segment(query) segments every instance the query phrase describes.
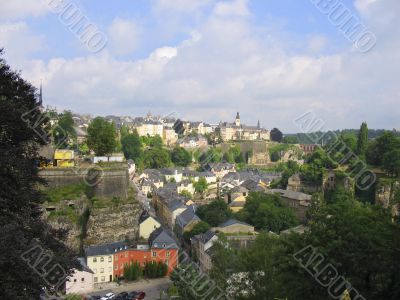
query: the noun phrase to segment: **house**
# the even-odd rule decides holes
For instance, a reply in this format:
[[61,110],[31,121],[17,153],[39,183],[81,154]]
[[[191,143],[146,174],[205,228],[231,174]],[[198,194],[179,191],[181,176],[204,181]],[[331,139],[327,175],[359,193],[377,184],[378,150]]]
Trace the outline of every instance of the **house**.
[[182,169],[180,168],[163,168],[165,169],[161,169],[160,172],[164,177],[166,182],[170,182],[173,181],[177,183],[181,182],[183,174],[182,173]]
[[211,172],[218,178],[222,178],[227,174],[230,172],[236,172],[235,166],[234,164],[226,163],[210,163],[206,165],[206,170]]
[[178,255],[179,247],[177,243],[163,228],[159,228],[150,235],[149,239],[149,243],[151,250],[151,259],[154,261],[163,261],[168,267],[168,274],[172,272],[178,265]]
[[175,132],[174,128],[170,127],[164,127],[163,129],[163,133],[162,137],[165,144],[169,146],[173,145],[177,142],[178,138],[178,134]]
[[176,242],[169,236],[167,232],[160,227],[152,232],[149,237],[147,244],[138,244],[132,247],[128,247],[120,252],[114,254],[113,260],[114,262],[114,278],[122,278],[124,275],[124,269],[134,263],[138,263],[143,268],[150,262],[164,262],[168,267],[168,275],[178,266],[178,254],[179,248]]
[[74,155],[74,151],[72,150],[56,149],[54,153],[54,157],[55,165],[58,167],[73,167],[75,166]]
[[74,269],[70,276],[67,279],[65,288],[66,294],[83,294],[92,291],[94,287],[94,283],[93,280],[94,276],[94,272],[89,268],[87,266],[85,262],[85,258],[81,257],[83,258],[78,258],[79,264],[80,262],[81,268],[79,269]]
[[175,224],[175,233],[176,233],[178,237],[182,237],[185,231],[186,232],[192,230],[195,225],[201,221],[199,217],[196,214],[196,207],[193,205],[187,207],[185,211],[184,211],[178,216],[177,216]]
[[248,189],[242,186],[236,186],[227,193],[226,193],[224,197],[226,202],[228,203],[230,208],[233,212],[237,212],[241,210],[244,206],[246,202],[246,199],[249,193]]
[[77,143],[80,144],[81,144],[85,143],[87,136],[87,132],[85,128],[83,127],[74,126],[73,128],[74,128],[76,135]]
[[306,220],[306,213],[309,208],[311,204],[311,202],[312,196],[301,192],[292,191],[290,190],[272,189],[271,192],[273,193],[277,193],[280,195],[285,206],[289,207],[293,209],[296,216],[300,221],[305,222]]
[[212,253],[211,249],[215,241],[217,241],[218,237],[215,232],[210,230],[205,233],[193,236],[191,240],[191,246],[194,255],[199,264],[200,269],[204,272],[208,272],[212,267]]
[[155,209],[157,215],[162,223],[169,228],[172,229],[174,228],[176,217],[181,213],[187,208],[185,204],[185,198],[177,194],[176,190],[171,189],[163,187],[154,192],[153,197],[153,205]]
[[178,141],[178,145],[183,148],[188,149],[203,148],[208,146],[208,142],[206,138],[200,135],[196,136],[188,136],[183,138]]
[[99,283],[112,282],[114,278],[113,275],[113,260],[114,254],[120,251],[127,249],[127,243],[123,242],[116,242],[112,243],[87,247],[85,250],[86,262],[86,266],[93,271],[93,282],[95,285]]
[[148,239],[150,235],[153,231],[161,226],[160,221],[159,223],[156,219],[149,215],[147,211],[144,211],[140,217],[139,220],[139,237],[141,238]]
[[255,232],[254,226],[248,224],[234,219],[229,219],[229,220],[221,224],[214,228],[212,229],[216,232],[221,232],[225,234],[234,234],[243,233],[253,235]]

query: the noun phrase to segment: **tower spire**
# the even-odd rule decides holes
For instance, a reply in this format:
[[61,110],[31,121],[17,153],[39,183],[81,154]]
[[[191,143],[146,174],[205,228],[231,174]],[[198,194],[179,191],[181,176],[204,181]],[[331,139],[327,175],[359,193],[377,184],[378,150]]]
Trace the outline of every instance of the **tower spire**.
[[40,85],[39,100],[39,105],[41,108],[43,103],[42,92],[42,81],[41,79]]

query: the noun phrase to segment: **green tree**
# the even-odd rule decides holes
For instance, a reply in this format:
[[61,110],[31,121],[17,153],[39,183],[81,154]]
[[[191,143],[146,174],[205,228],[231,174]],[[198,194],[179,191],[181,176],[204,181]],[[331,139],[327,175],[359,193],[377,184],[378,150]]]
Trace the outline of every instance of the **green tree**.
[[91,150],[93,150],[97,155],[101,156],[112,153],[115,149],[117,145],[116,136],[116,132],[114,124],[109,122],[101,117],[97,117],[91,121],[88,128],[88,132],[87,143]]
[[209,224],[203,221],[201,221],[195,225],[192,229],[192,230],[185,232],[183,235],[185,241],[190,244],[190,239],[194,236],[206,232],[211,228]]
[[200,194],[204,193],[208,188],[208,184],[206,178],[204,177],[200,177],[197,183],[196,181],[194,184],[195,191],[199,193]]
[[170,166],[171,162],[169,153],[168,151],[164,149],[163,149],[156,148],[145,151],[143,158],[144,166],[146,168],[161,168]]
[[[60,270],[65,270],[67,275],[71,274],[71,269],[78,266],[73,260],[74,254],[62,241],[65,236],[63,231],[54,230],[43,218],[41,205],[44,201],[44,197],[37,187],[45,181],[39,177],[37,163],[39,158],[38,149],[49,140],[50,127],[48,118],[42,113],[38,105],[36,90],[33,86],[22,78],[18,72],[13,71],[2,57],[2,50],[0,50],[0,190],[0,226],[1,230],[0,239],[0,265],[1,299],[38,299],[43,287],[47,288],[51,287],[47,279],[51,280],[48,273],[54,265]],[[40,259],[46,259],[47,264],[39,264],[36,269],[31,268]]]
[[368,127],[366,122],[363,122],[360,128],[357,141],[357,154],[362,156],[365,157],[368,146]]
[[57,147],[58,148],[63,148],[61,149],[68,147],[69,144],[72,139],[76,138],[76,133],[74,127],[74,122],[72,117],[72,113],[68,111],[63,112],[65,113],[60,114],[57,125],[54,127],[53,132],[54,143]]
[[173,163],[177,166],[181,166],[185,167],[189,165],[190,164],[192,160],[192,154],[183,148],[178,146],[174,148],[171,153],[171,159]]
[[290,144],[298,144],[299,142],[297,136],[285,136],[283,139],[283,143]]
[[400,176],[400,150],[396,149],[388,152],[384,154],[383,159],[383,167],[388,174],[396,177]]
[[121,143],[122,143],[123,138],[127,136],[127,134],[128,136],[130,132],[129,131],[129,127],[125,125],[122,125],[120,129],[120,133]]
[[262,230],[271,231],[279,233],[281,231],[300,224],[294,214],[293,210],[284,206],[280,196],[276,194],[266,194],[258,192],[251,192],[247,198],[244,208],[239,212],[238,217],[244,221],[255,226],[257,229]]
[[200,219],[212,226],[215,227],[231,218],[233,215],[228,206],[223,200],[217,200],[215,201],[214,201],[209,204],[203,205],[198,208],[196,212]]
[[384,155],[389,152],[396,149],[400,148],[400,138],[396,136],[393,132],[386,131],[374,141],[370,143],[367,153],[367,158],[369,163],[376,165],[382,165]]
[[270,133],[270,135],[271,141],[280,142],[278,143],[282,142],[283,136],[282,132],[277,128],[273,128]]
[[126,159],[131,159],[135,161],[137,163],[141,160],[143,155],[142,144],[140,137],[136,130],[131,134],[126,135],[121,139],[122,149]]

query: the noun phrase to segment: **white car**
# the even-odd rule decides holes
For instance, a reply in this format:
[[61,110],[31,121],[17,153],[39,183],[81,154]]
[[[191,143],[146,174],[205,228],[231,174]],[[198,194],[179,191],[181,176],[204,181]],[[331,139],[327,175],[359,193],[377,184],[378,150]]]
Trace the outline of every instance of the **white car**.
[[116,296],[112,293],[107,293],[105,296],[100,299],[101,300],[105,300],[114,299],[115,297]]

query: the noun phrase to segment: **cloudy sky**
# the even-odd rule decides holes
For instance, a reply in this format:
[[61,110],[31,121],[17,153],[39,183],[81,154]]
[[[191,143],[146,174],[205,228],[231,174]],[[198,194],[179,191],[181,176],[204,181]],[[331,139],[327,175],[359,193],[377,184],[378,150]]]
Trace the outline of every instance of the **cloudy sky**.
[[[0,47],[4,47],[6,60],[15,69],[20,70],[23,76],[37,86],[43,81],[45,104],[82,113],[97,115],[110,114],[140,116],[149,112],[162,115],[173,113],[183,119],[200,120],[217,123],[221,120],[233,121],[236,111],[240,111],[243,122],[255,125],[258,119],[265,128],[278,127],[287,132],[298,132],[292,121],[307,111],[313,111],[317,117],[324,121],[328,129],[357,128],[364,119],[371,128],[400,129],[400,0],[342,0],[343,5],[359,23],[376,36],[376,45],[369,51],[360,51],[335,24],[331,19],[313,4],[319,0],[66,0],[0,0]],[[74,19],[89,23],[95,34],[90,42],[74,26]]]

